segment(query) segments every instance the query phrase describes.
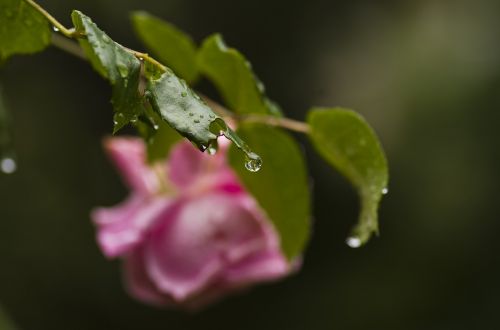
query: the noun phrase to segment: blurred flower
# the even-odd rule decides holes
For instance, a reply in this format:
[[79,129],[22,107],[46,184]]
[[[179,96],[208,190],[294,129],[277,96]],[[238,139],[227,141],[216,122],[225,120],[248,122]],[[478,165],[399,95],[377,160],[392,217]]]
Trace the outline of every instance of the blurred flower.
[[253,198],[243,187],[226,162],[227,145],[221,145],[218,153],[214,156],[199,152],[188,142],[179,142],[172,150],[167,161],[147,165],[145,147],[142,140],[134,138],[111,138],[105,141],[105,148],[131,190],[130,196],[121,204],[111,208],[99,208],[93,212],[92,217],[98,228],[97,240],[106,257],[123,257],[126,285],[131,295],[144,302],[160,305],[178,305],[190,308],[195,308],[210,302],[227,293],[247,286],[253,283],[277,279],[289,274],[292,268],[283,255],[280,249],[278,236],[269,220]]

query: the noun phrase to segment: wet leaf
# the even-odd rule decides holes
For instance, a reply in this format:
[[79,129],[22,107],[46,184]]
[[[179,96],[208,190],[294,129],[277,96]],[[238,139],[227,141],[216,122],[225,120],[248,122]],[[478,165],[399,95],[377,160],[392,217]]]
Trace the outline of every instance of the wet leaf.
[[72,16],[73,22],[77,31],[85,35],[85,38],[79,38],[79,42],[85,53],[95,70],[101,74],[104,78],[108,79],[113,87],[112,103],[115,112],[114,119],[114,133],[130,122],[135,122],[144,113],[143,98],[140,94],[139,90],[139,86],[141,75],[141,62],[124,47],[115,42],[92,22],[90,18],[78,11],[73,11]]
[[361,210],[358,223],[354,228],[346,243],[353,247],[357,247],[367,242],[373,233],[378,233],[378,218],[377,214],[378,206],[383,194],[387,192],[388,176],[388,168],[385,156],[378,139],[373,130],[360,115],[350,110],[338,108],[332,109],[314,109],[309,113],[308,120],[310,127],[310,137],[319,154],[347,178],[356,187],[361,200]]
[[186,82],[175,75],[171,70],[167,69],[158,79],[150,78],[146,88],[147,97],[153,108],[160,116],[164,120],[173,128],[196,145],[202,151],[206,150],[219,136],[223,134],[232,141],[247,155],[252,152],[248,147],[227,125],[222,118],[215,114],[195,92],[187,86]]

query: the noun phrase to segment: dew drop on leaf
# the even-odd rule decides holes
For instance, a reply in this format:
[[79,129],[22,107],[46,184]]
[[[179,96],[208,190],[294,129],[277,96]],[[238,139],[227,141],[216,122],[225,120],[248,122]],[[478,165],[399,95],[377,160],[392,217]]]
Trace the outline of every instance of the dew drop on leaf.
[[16,164],[15,160],[9,157],[5,157],[7,158],[3,158],[0,162],[0,168],[3,173],[7,174],[11,174],[15,172],[17,168],[17,164]]
[[117,66],[119,73],[122,78],[126,78],[128,76],[129,72],[128,67],[122,64],[118,64]]
[[103,35],[102,38],[103,41],[108,44],[109,42],[110,44],[111,40],[107,35]]
[[382,192],[383,196],[384,195],[388,194],[389,191],[388,188],[383,188],[381,192]]
[[248,171],[252,172],[256,172],[260,170],[262,166],[262,159],[256,154],[252,152],[251,152],[246,155],[245,160],[245,167]]
[[346,243],[349,247],[353,248],[357,248],[361,246],[361,240],[357,237],[349,237],[348,239],[347,237]]
[[58,28],[55,26],[52,27],[52,28],[54,32],[59,32],[60,31],[59,28]]

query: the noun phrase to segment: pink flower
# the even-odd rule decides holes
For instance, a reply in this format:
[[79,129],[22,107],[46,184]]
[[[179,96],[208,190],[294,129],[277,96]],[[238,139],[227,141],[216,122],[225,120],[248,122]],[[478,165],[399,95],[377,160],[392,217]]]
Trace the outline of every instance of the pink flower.
[[226,145],[222,145],[217,155],[212,156],[199,152],[188,142],[179,142],[172,150],[167,161],[150,165],[146,163],[145,146],[139,138],[111,138],[105,141],[106,149],[131,190],[130,196],[121,204],[110,208],[99,208],[93,212],[92,217],[98,228],[97,239],[104,254],[109,258],[118,257],[123,258],[126,285],[131,295],[144,302],[160,305],[178,305],[190,308],[206,304],[227,293],[256,283],[278,279],[289,274],[292,268],[280,250],[279,237],[266,215],[253,198],[244,188],[226,162]]

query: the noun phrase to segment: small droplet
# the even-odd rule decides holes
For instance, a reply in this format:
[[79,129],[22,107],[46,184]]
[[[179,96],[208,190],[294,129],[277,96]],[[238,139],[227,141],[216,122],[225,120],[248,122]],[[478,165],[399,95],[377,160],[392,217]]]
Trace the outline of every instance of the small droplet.
[[153,128],[155,131],[159,129],[159,125],[157,124],[153,124]]
[[256,172],[260,170],[262,166],[262,159],[256,154],[252,152],[251,152],[246,155],[245,163],[245,167],[248,171],[252,172]]
[[129,72],[128,68],[124,65],[122,64],[118,64],[117,66],[119,73],[122,78],[124,78],[128,76]]
[[54,32],[59,32],[60,31],[59,28],[58,28],[55,26],[52,27],[52,28]]
[[187,96],[187,92],[183,91],[182,93],[181,91],[181,95],[182,97],[186,97]]
[[215,155],[217,152],[217,148],[213,145],[211,144],[208,148],[207,150],[210,155]]
[[3,173],[7,174],[11,174],[15,172],[17,168],[17,165],[14,159],[7,157],[5,158],[3,158],[0,163],[0,168]]
[[194,119],[194,123],[200,123],[200,120],[196,119]]
[[346,243],[349,247],[353,248],[357,248],[361,246],[361,240],[357,237],[349,237],[348,239],[347,237]]
[[388,188],[383,188],[381,192],[382,192],[383,196],[384,195],[388,194],[389,191]]
[[136,117],[134,117],[130,119],[131,124],[132,123],[136,123],[138,120],[138,118]]

